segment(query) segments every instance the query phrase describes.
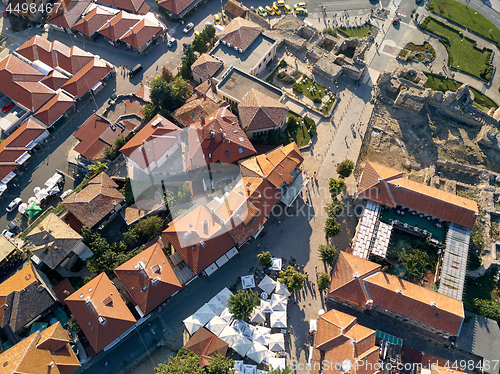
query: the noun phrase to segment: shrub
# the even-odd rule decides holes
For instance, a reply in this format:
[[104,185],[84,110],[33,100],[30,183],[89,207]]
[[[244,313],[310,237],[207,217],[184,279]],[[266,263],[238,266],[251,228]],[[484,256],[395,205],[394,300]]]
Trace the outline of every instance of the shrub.
[[313,100],[314,103],[318,104],[322,102],[322,100],[320,98],[316,97],[314,97]]
[[338,35],[336,31],[334,29],[330,28],[326,28],[323,30],[323,34],[326,34],[334,37],[338,37]]
[[288,63],[283,59],[281,60],[280,61],[278,66],[281,68],[284,68],[288,66]]
[[293,90],[297,92],[302,93],[302,86],[300,84],[296,83],[294,83],[292,87]]
[[327,289],[330,283],[331,279],[330,275],[326,273],[321,273],[318,279],[318,286],[320,290],[324,290]]
[[348,178],[351,174],[354,169],[355,165],[353,161],[348,159],[346,159],[339,164],[336,171],[340,175],[344,178]]
[[257,258],[262,265],[267,267],[271,267],[272,265],[272,261],[271,259],[272,257],[269,251],[264,251],[258,254],[257,253]]

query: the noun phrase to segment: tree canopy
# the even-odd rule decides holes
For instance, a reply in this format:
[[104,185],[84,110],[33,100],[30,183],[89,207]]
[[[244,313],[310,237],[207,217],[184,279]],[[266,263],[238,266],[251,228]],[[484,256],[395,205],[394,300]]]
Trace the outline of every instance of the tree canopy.
[[306,274],[303,274],[296,270],[293,266],[289,265],[285,271],[280,271],[278,281],[283,284],[287,286],[289,290],[293,291],[294,290],[300,290],[302,289],[307,278]]
[[354,169],[355,165],[353,161],[351,160],[347,159],[343,161],[337,166],[337,173],[344,178],[348,178],[351,174]]
[[330,283],[331,279],[330,275],[326,273],[323,273],[319,275],[318,280],[318,286],[320,290],[324,290],[327,289]]
[[257,258],[262,265],[267,267],[271,267],[272,265],[272,257],[269,251],[264,251],[258,254],[257,253]]
[[217,353],[215,353],[212,357],[208,366],[205,368],[208,374],[228,374],[233,372],[232,370],[234,367],[234,360],[228,357],[223,356]]
[[172,82],[168,82],[162,79],[161,75],[154,78],[151,84],[150,96],[152,104],[164,110],[171,112],[177,109],[183,105],[187,98],[188,90],[187,81],[180,77],[176,77]]
[[430,265],[431,260],[427,252],[417,248],[410,247],[402,249],[399,257],[402,263],[406,268],[409,276],[417,278],[423,278],[426,271],[426,267]]
[[346,186],[345,181],[343,178],[334,179],[336,178],[330,178],[329,183],[329,190],[332,197],[332,199],[336,199],[338,195],[342,193]]
[[228,305],[230,313],[233,314],[234,318],[238,320],[243,320],[248,318],[251,314],[255,306],[257,306],[260,300],[257,293],[251,290],[240,290],[235,294],[230,296],[228,300]]
[[335,217],[333,216],[329,216],[326,220],[324,229],[326,237],[334,237],[340,234],[341,232],[341,225],[337,222]]
[[319,255],[321,260],[328,265],[333,267],[336,261],[338,253],[338,249],[336,245],[324,244],[318,246]]
[[155,369],[155,374],[205,374],[204,370],[200,364],[200,358],[194,353],[190,351],[185,348],[181,348],[175,357],[170,358],[167,364],[160,363]]

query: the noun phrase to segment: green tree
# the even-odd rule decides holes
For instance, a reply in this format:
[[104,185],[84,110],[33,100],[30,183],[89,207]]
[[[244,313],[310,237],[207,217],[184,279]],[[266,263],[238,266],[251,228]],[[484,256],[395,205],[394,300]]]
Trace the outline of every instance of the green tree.
[[189,81],[190,80],[192,79],[192,72],[190,67],[185,64],[182,64],[179,71],[180,76],[184,79]]
[[257,293],[251,290],[240,290],[235,294],[230,296],[228,303],[229,310],[231,314],[233,314],[234,318],[238,320],[243,320],[248,318],[251,314],[255,306],[257,306],[259,302],[259,297]]
[[337,173],[343,177],[344,178],[348,178],[351,174],[354,169],[355,165],[353,161],[348,159],[347,159],[343,161],[337,166]]
[[174,79],[174,77],[171,71],[165,66],[163,66],[162,69],[161,75],[162,79],[168,83],[172,82]]
[[192,64],[197,60],[196,55],[195,55],[193,47],[190,45],[189,45],[184,48],[182,59],[182,63],[184,64],[190,69]]
[[346,187],[345,180],[342,178],[334,179],[336,178],[330,178],[329,183],[329,191],[333,199],[335,200],[339,194],[343,193],[342,192],[345,188]]
[[341,232],[341,225],[337,222],[335,217],[329,216],[326,220],[324,229],[326,237],[334,237],[340,234]]
[[91,175],[91,179],[92,178],[98,175],[105,170],[106,170],[106,163],[105,163],[98,161],[97,163],[89,166],[89,171]]
[[178,77],[174,81],[169,83],[157,76],[153,80],[151,84],[150,97],[153,104],[161,109],[167,110],[170,112],[174,111],[185,103],[188,91],[187,86],[187,82]]
[[206,42],[208,43],[212,43],[216,38],[216,32],[214,27],[207,26],[202,32],[201,34]]
[[122,136],[117,137],[114,142],[115,146],[118,150],[122,148],[127,142],[127,138],[122,135]]
[[141,108],[141,112],[145,121],[149,121],[150,120],[159,112],[160,108],[156,105],[152,103],[148,103]]
[[334,266],[338,255],[338,249],[336,245],[324,244],[318,246],[319,256],[322,261],[328,265],[332,267]]
[[326,273],[323,273],[319,275],[318,280],[318,286],[320,290],[324,290],[327,289],[330,283],[331,279],[330,275]]
[[336,217],[340,216],[344,212],[344,208],[345,204],[341,201],[337,200],[335,200],[325,205],[325,210],[328,216],[331,217]]
[[272,261],[271,259],[272,257],[269,251],[264,251],[258,254],[257,253],[257,258],[262,265],[267,267],[271,267],[272,265]]
[[204,370],[200,364],[200,358],[194,353],[184,348],[181,348],[175,357],[170,358],[167,364],[160,363],[155,369],[155,374],[205,374]]
[[128,205],[132,205],[134,202],[135,201],[132,188],[130,179],[128,178],[126,178],[125,182],[123,187],[119,190],[121,194],[125,197],[125,200]]
[[426,271],[426,267],[430,264],[430,260],[429,256],[427,252],[417,248],[409,247],[403,249],[400,254],[400,259],[402,263],[407,269],[408,275],[419,279],[424,277]]
[[111,161],[115,160],[118,156],[119,155],[119,151],[118,149],[114,147],[106,146],[104,149],[103,154],[106,159]]
[[73,315],[71,315],[68,320],[67,324],[69,328],[78,334],[79,334],[82,332],[81,328]]
[[140,220],[125,232],[124,233],[124,238],[127,243],[130,244],[136,243],[139,239],[150,239],[161,229],[163,225],[163,221],[161,217],[157,216],[150,216]]
[[233,372],[234,364],[234,360],[228,357],[215,353],[212,357],[208,366],[205,367],[208,374],[228,374]]
[[287,120],[287,127],[292,128],[296,127],[297,125],[297,120],[295,116],[291,115],[290,114]]
[[180,77],[176,77],[172,82],[172,86],[176,92],[180,95],[181,98],[186,99],[190,94],[191,93],[188,86],[188,81]]
[[201,34],[197,36],[196,36],[192,43],[193,49],[195,51],[201,54],[207,52],[209,47],[208,46],[207,42],[206,42]]
[[487,300],[475,298],[473,300],[473,309],[475,309],[475,312],[481,315],[494,320],[500,321],[500,306],[497,301],[491,300]]
[[283,284],[287,286],[289,290],[293,291],[294,290],[300,290],[302,289],[307,278],[306,274],[303,274],[296,270],[293,266],[289,265],[285,271],[280,271],[278,281]]

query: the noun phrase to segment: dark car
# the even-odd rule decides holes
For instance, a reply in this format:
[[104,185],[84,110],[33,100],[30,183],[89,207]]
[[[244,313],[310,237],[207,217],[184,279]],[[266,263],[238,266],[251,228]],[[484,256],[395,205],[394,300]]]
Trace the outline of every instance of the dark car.
[[14,104],[13,102],[10,102],[6,103],[2,109],[3,114],[4,113],[7,113],[9,111],[13,108]]
[[143,70],[143,66],[141,64],[137,64],[134,68],[131,69],[129,74],[131,78],[137,74],[141,71]]
[[169,41],[168,43],[168,47],[172,47],[173,46],[177,43],[177,41],[173,36]]

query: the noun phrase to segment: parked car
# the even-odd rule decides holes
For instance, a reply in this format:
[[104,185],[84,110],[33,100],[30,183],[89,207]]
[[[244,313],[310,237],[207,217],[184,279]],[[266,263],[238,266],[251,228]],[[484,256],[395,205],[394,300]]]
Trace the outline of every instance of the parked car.
[[13,233],[16,234],[20,233],[21,231],[21,229],[15,222],[11,221],[8,225],[8,230]]
[[250,5],[250,10],[255,13],[256,13],[256,11],[255,7],[251,6]]
[[2,109],[2,113],[6,113],[10,111],[13,108],[14,104],[13,102],[9,102],[7,103],[6,103]]
[[141,71],[143,70],[143,66],[141,64],[137,64],[135,67],[130,70],[129,75],[131,77],[135,76],[137,74]]
[[272,7],[273,11],[277,14],[275,15],[281,15],[281,12],[275,2]]
[[275,13],[271,7],[267,6],[266,5],[265,10],[270,16],[274,16],[275,14]]
[[194,28],[194,24],[191,22],[189,22],[185,27],[183,30],[184,33],[188,33],[190,31]]
[[171,47],[175,45],[176,43],[177,45],[177,40],[173,37],[169,40],[168,45],[168,47]]
[[285,14],[291,14],[292,12],[292,10],[290,6],[286,4],[285,3],[284,10]]
[[217,14],[215,14],[214,17],[214,21],[216,25],[220,25],[221,23],[220,16]]
[[275,2],[274,1],[274,5],[277,5],[279,7],[284,7],[286,5],[284,0],[279,0]]
[[226,23],[227,22],[227,18],[226,14],[224,10],[223,9],[221,13],[222,15],[222,19],[223,23]]
[[16,198],[10,202],[6,209],[7,212],[11,212],[15,209],[22,203],[22,199],[18,197],[19,198]]
[[207,21],[205,24],[205,28],[208,27],[214,27],[212,23]]
[[195,31],[194,34],[195,38],[199,36],[200,34],[201,36],[201,32],[197,31]]
[[12,238],[14,235],[14,234],[6,229],[4,230],[3,230],[1,235],[5,236],[6,237]]
[[60,198],[63,200],[72,193],[72,191],[74,190],[70,189],[66,191],[60,195]]
[[301,15],[306,16],[308,14],[307,9],[303,8],[298,7],[300,8],[295,8],[296,15]]
[[257,13],[263,17],[267,17],[268,15],[264,8],[261,6],[260,5],[257,9]]
[[306,3],[302,3],[304,2],[300,3],[296,3],[294,6],[295,9],[300,8],[306,8]]
[[400,20],[397,16],[395,17],[394,18],[392,23],[394,24],[392,25],[398,25]]

